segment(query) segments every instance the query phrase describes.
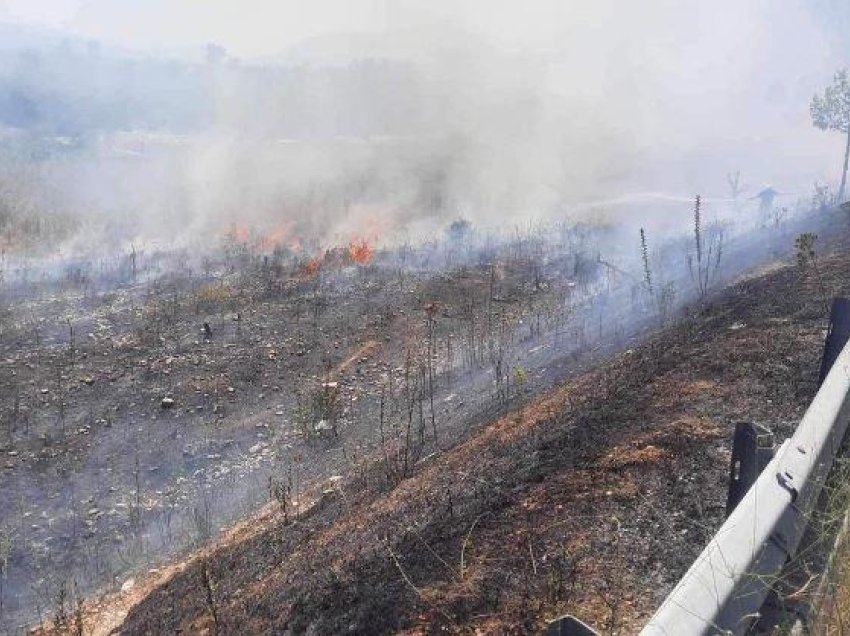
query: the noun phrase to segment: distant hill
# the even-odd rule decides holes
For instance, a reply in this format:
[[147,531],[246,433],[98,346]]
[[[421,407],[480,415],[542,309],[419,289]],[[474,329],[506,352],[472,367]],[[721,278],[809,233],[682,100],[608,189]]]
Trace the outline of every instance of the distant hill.
[[[403,62],[368,57],[362,48],[343,65],[333,64],[333,56],[304,53],[317,61],[306,65],[303,56],[291,56],[249,64],[228,58],[199,62],[184,59],[144,56],[53,32],[0,24],[0,125],[47,135],[78,136],[95,132],[138,129],[190,133],[221,125],[242,131],[285,136],[361,136],[411,133],[417,126],[417,105],[420,101],[415,70]],[[344,48],[346,40],[341,37],[337,42]]]

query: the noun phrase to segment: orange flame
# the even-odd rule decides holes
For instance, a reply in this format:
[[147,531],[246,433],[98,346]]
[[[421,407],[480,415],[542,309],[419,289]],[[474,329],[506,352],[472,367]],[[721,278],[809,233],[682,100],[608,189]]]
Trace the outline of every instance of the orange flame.
[[361,265],[366,265],[372,261],[374,254],[373,248],[368,244],[366,240],[352,242],[348,248],[348,252],[351,259],[354,263]]
[[228,240],[240,245],[248,246],[265,251],[270,251],[282,247],[286,247],[295,252],[301,251],[302,245],[300,238],[293,236],[293,223],[289,221],[282,221],[267,231],[262,230],[243,223],[232,223],[227,230],[222,232],[222,236]]
[[315,257],[310,259],[304,264],[303,269],[303,274],[309,277],[315,276],[319,270],[321,266],[321,260]]
[[258,244],[259,248],[265,250],[275,249],[283,245],[287,237],[287,229],[279,226],[261,237]]
[[247,244],[250,239],[250,229],[247,225],[241,224],[233,224],[232,226],[226,235],[228,239],[240,244]]

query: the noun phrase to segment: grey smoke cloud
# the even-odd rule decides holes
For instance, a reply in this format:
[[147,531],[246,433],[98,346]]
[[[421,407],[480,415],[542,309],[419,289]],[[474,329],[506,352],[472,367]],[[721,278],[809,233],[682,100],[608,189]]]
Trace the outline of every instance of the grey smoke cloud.
[[[113,99],[123,95],[123,110],[142,113],[101,130],[87,130],[88,151],[37,164],[52,200],[75,211],[123,219],[133,240],[175,239],[184,242],[215,235],[235,223],[287,231],[329,242],[362,233],[397,236],[434,230],[461,214],[480,224],[508,224],[535,217],[599,214],[594,199],[620,213],[633,193],[655,191],[671,196],[726,196],[726,173],[739,169],[753,189],[772,182],[789,191],[808,190],[814,180],[836,180],[840,141],[810,128],[807,100],[846,61],[848,9],[837,2],[640,2],[368,2],[268,3],[197,2],[147,3],[83,1],[55,5],[6,2],[0,16],[35,20],[107,42],[94,62],[57,64],[55,47],[39,51],[44,82],[95,82],[101,110],[114,116]],[[228,51],[224,60],[205,62],[201,43],[217,41]],[[36,99],[50,100],[49,86],[37,85]],[[137,82],[126,82],[128,63]]]

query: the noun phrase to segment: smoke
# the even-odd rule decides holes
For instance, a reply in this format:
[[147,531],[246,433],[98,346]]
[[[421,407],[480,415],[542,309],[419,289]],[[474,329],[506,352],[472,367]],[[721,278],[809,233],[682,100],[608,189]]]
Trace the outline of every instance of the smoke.
[[[814,181],[837,181],[841,142],[810,127],[808,101],[846,59],[848,7],[833,1],[734,2],[536,2],[528,6],[470,0],[428,3],[323,2],[299,20],[288,3],[251,3],[234,22],[230,3],[179,4],[187,30],[169,26],[167,41],[154,45],[156,18],[172,8],[156,2],[146,5],[78,3],[61,25],[70,34],[9,27],[22,41],[16,53],[7,47],[1,77],[0,122],[27,139],[4,165],[39,175],[33,190],[42,207],[86,220],[86,231],[65,244],[72,251],[138,241],[186,244],[213,239],[237,224],[282,237],[290,244],[326,244],[358,237],[385,241],[426,236],[462,215],[481,227],[514,224],[533,218],[668,215],[670,204],[632,194],[659,192],[665,199],[687,198],[698,192],[720,199],[729,197],[726,174],[740,170],[751,194],[768,182],[787,192],[809,192]],[[50,12],[41,6],[30,18],[49,22]],[[6,13],[17,18],[26,9],[10,2]],[[38,144],[42,153],[19,153]]]

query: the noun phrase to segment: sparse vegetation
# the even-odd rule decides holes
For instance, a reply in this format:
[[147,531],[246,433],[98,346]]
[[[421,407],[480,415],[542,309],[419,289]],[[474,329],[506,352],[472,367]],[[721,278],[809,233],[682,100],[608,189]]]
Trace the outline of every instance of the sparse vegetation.
[[664,327],[670,318],[674,305],[676,292],[675,285],[672,281],[665,282],[658,285],[654,280],[650,263],[649,251],[646,234],[644,228],[640,228],[640,239],[641,257],[643,268],[643,281],[660,324]]
[[837,195],[837,199],[840,204],[844,202],[848,168],[848,161],[850,161],[850,80],[847,69],[841,69],[835,73],[832,84],[825,89],[823,95],[815,95],[811,102],[810,109],[813,125],[819,129],[840,132],[846,136],[846,142],[841,181]]
[[[272,2],[234,14],[233,3],[135,3],[131,33],[119,33],[127,3],[96,18],[107,45],[63,31],[69,7],[0,2],[0,427],[0,636],[351,634],[537,634],[556,616],[572,613],[611,636],[635,633],[723,522],[732,422],[757,420],[784,438],[815,393],[828,300],[850,292],[847,175],[850,158],[850,73],[841,69],[822,94],[794,103],[797,90],[831,67],[850,25],[847,0],[730,10],[730,4],[582,7],[457,6],[450,2],[422,11],[336,10],[285,11]],[[818,135],[797,126],[808,105],[813,127],[846,135],[842,184],[823,172]],[[810,582],[779,578],[781,598],[802,596]],[[827,507],[831,530],[844,515],[849,489]],[[192,51],[189,31],[222,37]]]
[[[327,497],[292,526],[283,516],[236,543],[229,542],[214,553],[206,567],[231,574],[213,584],[219,624],[237,624],[250,631],[368,629],[374,632],[439,628],[453,633],[467,629],[537,631],[546,619],[569,610],[613,633],[633,633],[656,604],[642,592],[646,579],[639,565],[651,557],[659,584],[672,585],[723,518],[727,464],[719,448],[729,442],[723,414],[729,408],[753,414],[761,421],[776,421],[805,408],[815,389],[822,321],[814,316],[791,323],[777,318],[798,314],[797,301],[778,291],[794,285],[794,270],[788,267],[765,278],[746,281],[698,317],[659,334],[652,341],[524,405],[521,414],[509,413],[430,461],[409,464],[407,476],[388,489],[380,479],[364,490],[361,480]],[[200,562],[158,589],[158,594],[181,599],[179,614],[163,608],[152,596],[132,612],[123,626],[132,633],[154,630],[173,619],[183,626],[211,615]],[[780,356],[794,356],[783,368],[758,376],[737,371],[742,364],[761,365]],[[225,604],[237,590],[253,589],[245,603]],[[836,277],[847,262],[843,257],[824,268]],[[251,588],[259,573],[281,583]],[[400,386],[387,383],[383,402]],[[730,329],[733,320],[743,321],[747,328]],[[676,479],[684,468],[694,481]],[[380,473],[386,460],[372,466]]]
[[798,270],[802,281],[813,280],[820,294],[820,300],[822,305],[828,314],[830,302],[819,266],[818,255],[815,248],[815,244],[819,235],[812,233],[802,233],[796,238],[795,242],[796,258]]
[[12,548],[12,533],[11,529],[4,526],[0,526],[0,619],[4,615],[5,605],[5,587],[7,576],[8,566]]
[[695,200],[693,216],[694,240],[694,251],[688,255],[688,269],[697,291],[700,302],[705,302],[712,285],[718,277],[723,250],[723,228],[716,226],[709,228],[707,232],[703,227],[701,212],[701,199],[698,194]]

